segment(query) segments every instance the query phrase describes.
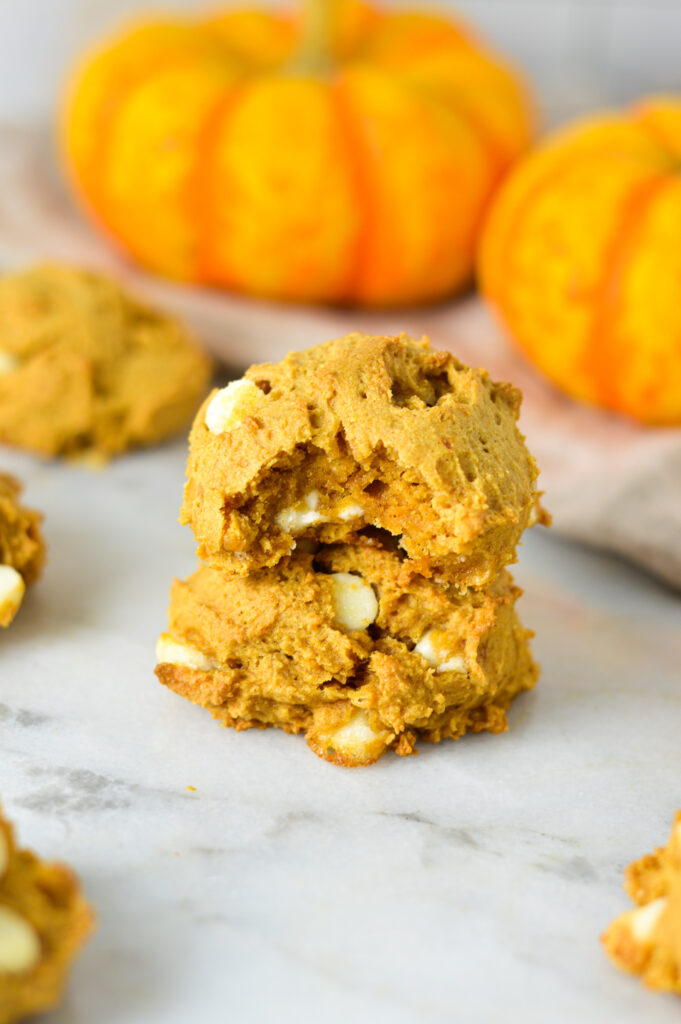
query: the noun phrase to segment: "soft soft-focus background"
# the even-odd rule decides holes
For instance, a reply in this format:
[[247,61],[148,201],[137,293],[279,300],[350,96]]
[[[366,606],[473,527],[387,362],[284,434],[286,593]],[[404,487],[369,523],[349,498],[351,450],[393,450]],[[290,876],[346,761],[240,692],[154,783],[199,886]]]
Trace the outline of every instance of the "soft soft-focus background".
[[[544,113],[553,122],[590,109],[596,104],[624,102],[646,92],[681,87],[681,61],[678,54],[681,37],[681,2],[675,0],[463,0],[456,3],[441,2],[427,5],[460,12],[492,43],[522,68],[540,88]],[[3,71],[0,92],[0,118],[44,115],[60,83],[65,64],[86,44],[139,10],[200,11],[217,5],[188,0],[37,0],[0,0],[0,67]],[[25,40],[31,39],[30,62]],[[412,0],[408,7],[426,6]]]

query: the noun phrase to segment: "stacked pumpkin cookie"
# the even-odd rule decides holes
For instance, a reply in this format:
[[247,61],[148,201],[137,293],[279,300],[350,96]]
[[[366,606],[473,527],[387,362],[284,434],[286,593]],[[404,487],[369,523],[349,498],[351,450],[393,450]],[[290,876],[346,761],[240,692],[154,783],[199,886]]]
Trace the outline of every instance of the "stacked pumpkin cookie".
[[159,639],[157,675],[170,689],[207,708],[224,724],[239,729],[273,724],[289,732],[304,731],[311,748],[323,758],[347,766],[372,763],[388,748],[412,754],[419,735],[432,742],[473,731],[506,729],[506,711],[514,695],[533,686],[538,674],[513,606],[519,593],[506,569],[524,529],[543,516],[536,491],[537,469],[516,426],[521,395],[510,385],[493,383],[485,372],[464,367],[450,353],[433,351],[426,340],[353,334],[270,364],[250,367],[244,378],[208,396],[192,428],[182,521],[192,526],[203,565],[188,580],[172,585],[169,630]]

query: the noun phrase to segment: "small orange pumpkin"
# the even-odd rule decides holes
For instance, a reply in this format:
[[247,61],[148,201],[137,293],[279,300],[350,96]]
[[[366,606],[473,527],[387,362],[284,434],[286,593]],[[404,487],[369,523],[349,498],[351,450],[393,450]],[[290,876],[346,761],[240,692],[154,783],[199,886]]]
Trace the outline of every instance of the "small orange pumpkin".
[[558,386],[578,399],[608,407],[652,425],[681,424],[681,119],[681,97],[644,100],[624,115],[608,114],[585,120],[557,133],[515,168],[495,199],[482,238],[479,265],[481,286],[515,339],[533,361]]
[[479,47],[462,28],[442,18],[422,13],[382,13],[352,0],[306,0],[302,18],[242,9],[200,22],[150,22],[138,26],[88,58],[72,84],[65,111],[62,139],[72,178],[96,218],[138,261],[158,273],[273,298],[370,305],[408,304],[439,298],[466,284],[472,273],[477,235],[486,204],[501,175],[528,145],[531,120],[527,96],[517,77]]

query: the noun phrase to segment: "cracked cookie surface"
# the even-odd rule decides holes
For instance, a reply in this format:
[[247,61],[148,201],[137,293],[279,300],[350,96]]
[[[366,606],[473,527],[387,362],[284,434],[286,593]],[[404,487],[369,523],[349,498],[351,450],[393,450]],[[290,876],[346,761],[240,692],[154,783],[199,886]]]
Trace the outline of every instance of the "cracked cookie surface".
[[524,529],[543,516],[536,490],[537,469],[516,426],[521,394],[509,384],[495,384],[485,371],[466,368],[449,353],[433,351],[426,340],[353,334],[286,357],[281,363],[252,366],[243,379],[209,395],[192,427],[182,521],[190,524],[198,541],[198,556],[218,568],[241,574],[277,564],[303,537],[330,543],[342,540],[367,527],[381,528],[395,537],[419,574],[442,575],[462,586],[483,587],[515,558],[515,548]]
[[93,914],[82,895],[79,883],[71,871],[64,865],[44,862],[31,852],[17,847],[11,826],[0,813],[0,1024],[10,1024],[51,1008],[60,1000],[72,960],[92,930]]
[[23,505],[20,500],[22,485],[11,475],[0,472],[0,627],[6,627],[12,622],[23,600],[25,589],[39,578],[45,559],[45,545],[40,525],[42,520],[41,514]]
[[681,995],[681,812],[677,812],[669,841],[666,845],[632,863],[625,873],[625,887],[637,907],[622,914],[613,921],[602,937],[603,944],[608,955],[618,967],[630,973],[639,975],[644,983],[653,988]]
[[185,329],[176,321],[127,296],[115,282],[104,276],[52,263],[0,278],[0,441],[49,456],[95,452],[106,459],[134,446],[152,444],[179,431],[189,422],[210,383],[211,363]]
[[305,732],[310,747],[321,757],[345,766],[370,764],[390,747],[400,754],[412,753],[418,737],[435,743],[444,737],[458,738],[468,731],[504,731],[507,709],[516,694],[535,685],[537,671],[528,648],[528,634],[519,623],[513,604],[520,593],[504,570],[484,592],[439,584],[417,574],[402,552],[388,548],[384,537],[363,537],[357,542],[322,545],[312,551],[298,550],[274,567],[242,576],[203,566],[187,580],[172,585],[168,632],[159,640],[157,676],[171,690],[206,708],[224,725],[240,728],[275,725],[289,732]]

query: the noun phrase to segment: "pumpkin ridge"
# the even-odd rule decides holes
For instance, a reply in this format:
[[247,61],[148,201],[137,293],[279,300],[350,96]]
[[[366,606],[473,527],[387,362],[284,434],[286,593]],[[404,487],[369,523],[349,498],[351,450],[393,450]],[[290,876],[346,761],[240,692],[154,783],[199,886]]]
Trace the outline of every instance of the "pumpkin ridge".
[[[503,313],[507,314],[506,299],[512,290],[509,286],[509,254],[520,231],[520,227],[540,194],[547,189],[554,190],[559,183],[563,174],[570,171],[575,156],[562,139],[561,150],[557,148],[550,154],[552,158],[542,170],[541,176],[534,181],[514,203],[513,216],[506,225],[503,238],[494,238],[494,248],[491,260],[483,251],[482,262],[484,269],[484,289]],[[586,151],[593,156],[600,152],[607,154],[608,146],[599,145]],[[505,196],[501,196],[501,206],[505,201]],[[501,279],[503,286],[498,285]],[[488,237],[492,234],[486,231]],[[563,136],[568,137],[567,131]]]
[[103,176],[97,172],[99,167],[109,167],[113,137],[112,128],[124,104],[139,86],[144,84],[154,75],[174,67],[180,67],[191,58],[191,54],[174,52],[164,55],[159,53],[158,58],[130,77],[117,91],[115,97],[110,97],[98,118],[98,139],[93,151],[92,167],[87,169],[83,168],[80,172],[86,184],[86,194],[102,224],[120,245],[119,235],[108,214],[109,198],[103,184]]
[[453,97],[444,97],[435,89],[429,89],[420,83],[406,76],[396,76],[404,83],[406,87],[429,101],[438,103],[459,118],[489,158],[490,198],[494,187],[503,175],[504,165],[508,165],[509,159],[487,125],[483,125],[482,120],[476,117],[475,111],[469,107],[461,96]]
[[[219,280],[229,287],[227,274],[223,271],[218,274],[215,270],[212,248],[211,231],[214,157],[216,149],[228,127],[229,115],[233,113],[246,88],[244,81],[218,100],[207,116],[199,136],[193,172],[188,176],[186,191],[187,208],[195,210],[197,218],[196,249],[196,279],[204,278],[208,282]],[[228,189],[222,188],[223,197]]]
[[[411,204],[402,202],[390,208],[384,200],[384,188],[388,182],[389,161],[384,152],[392,137],[384,135],[377,150],[372,145],[375,117],[379,138],[381,134],[381,104],[387,105],[386,96],[394,109],[398,109],[403,121],[405,114],[426,127],[429,134],[441,131],[442,124],[447,123],[482,164],[481,175],[486,173],[487,154],[467,122],[439,97],[433,97],[426,91],[412,89],[410,81],[380,66],[354,67],[347,73],[349,106],[355,111],[360,137],[367,140],[368,164],[376,169],[372,191],[376,200],[372,204],[375,244],[371,248],[370,270],[357,302],[371,306],[392,306],[405,301],[395,289],[396,273],[409,286],[409,271],[405,270],[404,259],[409,259],[409,244],[404,243],[405,230],[409,234],[411,226],[407,216]],[[465,265],[466,281],[471,279],[474,247],[472,225],[464,238],[460,225],[456,253],[447,252],[444,260],[454,259],[454,266]],[[432,301],[432,253],[441,240],[431,233],[419,254],[431,262],[431,273],[425,276],[428,287],[421,283],[420,301]],[[441,167],[452,151],[451,132],[438,152],[438,162]],[[449,232],[453,223],[459,224],[449,214],[451,207],[444,211],[442,202],[438,211]],[[409,143],[410,136],[403,133],[392,136],[400,140],[399,154]],[[438,286],[437,297],[453,291],[451,280],[444,289]],[[418,183],[420,190],[427,192],[427,181],[421,172]],[[460,163],[455,170],[465,179],[466,171]],[[373,105],[366,100],[373,93],[380,101]],[[453,183],[450,179],[447,203],[451,203]],[[438,219],[431,216],[420,223],[439,223]],[[462,288],[461,270],[456,278],[456,287]],[[413,147],[416,154],[424,149],[421,143]],[[471,251],[469,260],[463,256],[464,251]],[[478,202],[478,195],[473,195],[474,203]],[[441,260],[439,266],[450,266]],[[422,262],[420,273],[424,273]]]
[[[100,62],[106,63],[118,49],[124,48],[124,35],[107,47],[105,45],[93,52],[89,61],[84,61],[82,65],[75,68],[65,84],[64,93],[64,104],[61,120],[61,134],[64,155],[68,172],[77,186],[82,186],[89,205],[94,211],[95,207],[90,193],[96,177],[90,173],[97,162],[93,159],[88,162],[76,158],[75,153],[70,144],[70,135],[72,130],[76,103],[79,95],[87,83],[88,76]],[[103,111],[107,109],[112,101],[109,93],[104,101],[101,97],[96,119],[98,127],[108,124],[108,117],[103,117]],[[133,35],[148,27],[147,22],[143,22],[130,31]],[[126,75],[122,74],[121,79],[124,84],[127,80]],[[113,77],[110,70],[108,76]]]
[[[604,260],[605,270],[595,292],[594,309],[591,326],[585,337],[580,363],[589,362],[598,393],[598,399],[602,404],[622,412],[622,404],[618,381],[612,374],[612,367],[622,360],[622,352],[614,329],[616,318],[612,314],[617,307],[621,291],[620,287],[624,269],[628,260],[636,251],[636,240],[648,211],[662,190],[669,184],[670,174],[658,174],[637,188],[625,206],[620,223],[605,250]],[[582,374],[588,371],[580,367]]]
[[[510,262],[509,257],[520,225],[540,194],[547,188],[552,188],[558,183],[566,168],[566,161],[558,164],[553,163],[546,167],[544,175],[529,188],[516,203],[512,219],[508,221],[503,237],[494,239],[494,247],[491,260],[488,254],[483,255],[482,262],[484,267],[483,286],[486,293],[492,297],[494,305],[505,317],[508,311],[507,300],[511,290],[509,283],[510,278],[509,271]],[[515,345],[523,349],[523,341],[509,331],[508,335]],[[503,288],[498,285],[498,281],[504,281]]]
[[[465,102],[462,96],[446,97],[439,94],[437,90],[430,90],[411,79],[401,79],[408,89],[430,103],[438,103],[456,117],[469,133],[471,137],[487,157],[487,196],[483,203],[479,212],[478,233],[484,221],[496,191],[511,163],[509,155],[505,153],[490,129]],[[475,240],[473,247],[474,254],[477,244]],[[475,272],[471,271],[471,281]]]
[[351,302],[358,298],[367,260],[368,246],[371,230],[372,191],[371,178],[367,168],[371,165],[370,155],[353,123],[352,111],[343,87],[342,74],[333,82],[331,94],[347,159],[351,169],[358,207],[361,211],[361,220],[355,244],[355,256],[348,267],[347,282],[344,294],[339,295],[339,301]]
[[[496,228],[493,232],[487,231],[483,239],[481,260],[483,266],[482,283],[487,294],[493,297],[494,303],[500,310],[504,310],[508,284],[509,251],[518,227],[533,204],[538,194],[547,186],[558,180],[564,169],[562,165],[558,167],[551,165],[546,168],[546,174],[525,191],[515,205],[512,219],[507,221],[503,235],[497,237],[500,229]],[[493,238],[494,248],[483,243],[489,238]],[[497,284],[498,280],[504,280],[507,285],[500,289]],[[503,209],[506,196],[502,196],[499,209]],[[496,219],[494,210],[492,217]]]

